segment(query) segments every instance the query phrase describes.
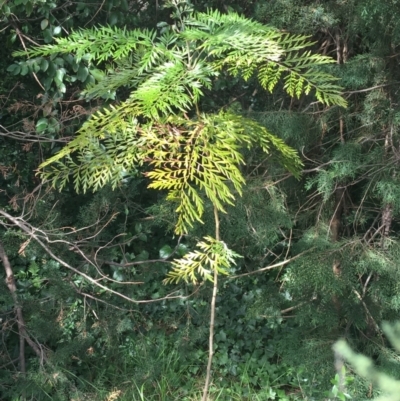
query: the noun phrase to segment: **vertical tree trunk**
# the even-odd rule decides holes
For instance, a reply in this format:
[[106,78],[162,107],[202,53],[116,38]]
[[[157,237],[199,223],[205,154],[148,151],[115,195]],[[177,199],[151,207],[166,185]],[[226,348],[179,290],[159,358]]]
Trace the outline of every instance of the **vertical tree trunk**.
[[34,341],[30,337],[27,332],[21,306],[18,299],[17,293],[17,289],[13,272],[12,268],[2,243],[0,240],[0,259],[2,262],[5,270],[6,278],[6,283],[9,290],[13,299],[18,328],[20,349],[19,350],[19,368],[22,374],[26,374],[25,349],[25,340],[41,360],[46,360],[46,355]]
[[[385,238],[389,236],[392,223],[393,215],[393,205],[390,203],[386,203],[383,208],[381,213],[382,213],[381,223],[383,228],[382,231],[381,246],[384,246]],[[393,127],[391,124],[390,128],[385,137],[385,155],[389,156],[389,152],[392,147],[393,150]]]
[[[330,224],[331,241],[336,242],[339,240],[342,223],[342,217],[344,209],[345,185],[339,182],[336,185],[334,192],[334,209]],[[341,32],[339,28],[335,31],[335,40],[337,59],[337,64],[343,64],[347,58],[347,43],[342,44]],[[339,139],[341,144],[345,145],[344,128],[344,118],[339,110],[340,115],[339,118]],[[334,258],[332,268],[335,278],[339,279],[341,272],[341,264],[340,259]],[[339,322],[341,311],[341,304],[338,297],[334,296],[332,300],[337,314],[339,324]]]

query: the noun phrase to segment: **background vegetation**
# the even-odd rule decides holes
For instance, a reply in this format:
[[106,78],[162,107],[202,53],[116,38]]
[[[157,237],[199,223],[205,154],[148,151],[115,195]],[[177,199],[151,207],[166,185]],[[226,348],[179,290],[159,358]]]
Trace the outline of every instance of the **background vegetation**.
[[[336,62],[318,67],[318,71],[338,77],[348,107],[322,104],[312,94],[290,97],[282,80],[272,93],[263,90],[258,80],[233,77],[222,69],[198,105],[207,114],[224,109],[255,121],[297,151],[304,165],[299,180],[281,166],[273,152],[266,156],[257,146],[244,150],[245,164],[239,168],[248,185],[220,217],[220,235],[229,247],[242,256],[226,277],[220,277],[215,326],[215,350],[209,399],[215,400],[314,400],[343,399],[347,393],[357,400],[367,400],[379,395],[379,380],[370,372],[361,376],[341,359],[353,356],[347,348],[331,348],[339,338],[345,338],[353,350],[367,354],[383,374],[399,378],[399,356],[386,337],[390,330],[381,331],[382,322],[397,320],[400,306],[399,241],[400,184],[398,175],[400,110],[398,104],[399,22],[400,6],[396,0],[310,1],[290,0],[192,1],[195,10],[203,12],[210,8],[226,13],[235,11],[286,34],[310,35],[313,53],[332,57]],[[0,400],[200,400],[206,371],[212,285],[196,283],[163,284],[173,260],[193,251],[201,238],[214,232],[213,207],[205,198],[203,224],[195,224],[186,236],[175,235],[177,213],[164,192],[148,188],[146,170],[127,176],[113,188],[106,185],[96,191],[77,192],[73,182],[54,189],[36,174],[39,165],[69,144],[92,114],[125,102],[132,89],[122,84],[107,93],[82,95],[83,90],[123,67],[106,59],[96,65],[89,56],[75,57],[75,53],[13,57],[13,53],[37,45],[54,44],[54,38],[67,38],[78,29],[105,26],[124,29],[166,29],[176,20],[163,1],[98,1],[0,0],[1,75],[0,90],[0,256],[5,270],[0,285]]]

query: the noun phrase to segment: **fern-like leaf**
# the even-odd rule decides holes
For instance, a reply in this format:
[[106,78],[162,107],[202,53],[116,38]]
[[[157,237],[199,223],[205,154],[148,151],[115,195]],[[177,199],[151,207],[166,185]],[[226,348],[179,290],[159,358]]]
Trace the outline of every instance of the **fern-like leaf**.
[[229,268],[236,264],[234,259],[242,257],[228,248],[226,244],[211,237],[207,236],[196,245],[201,249],[186,254],[183,258],[172,261],[172,270],[168,273],[167,277],[164,281],[165,284],[176,282],[177,284],[181,279],[186,282],[197,283],[197,275],[201,276],[203,280],[213,281],[212,272],[216,270],[219,274],[227,275],[229,272]]

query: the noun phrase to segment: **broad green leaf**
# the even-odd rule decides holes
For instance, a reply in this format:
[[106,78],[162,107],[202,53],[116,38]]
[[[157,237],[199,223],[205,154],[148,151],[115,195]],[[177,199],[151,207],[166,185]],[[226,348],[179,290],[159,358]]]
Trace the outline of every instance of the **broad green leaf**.
[[173,249],[168,245],[165,245],[159,250],[159,254],[160,258],[165,259],[166,259],[173,253]]
[[53,61],[50,61],[48,66],[47,73],[48,76],[53,78],[55,77],[57,72],[57,68]]
[[85,81],[84,82],[85,85],[87,86],[91,86],[95,84],[95,78],[91,75],[89,73]]
[[25,62],[23,65],[22,63],[20,74],[23,76],[27,75],[29,71],[29,67],[28,66]]
[[84,82],[88,76],[89,72],[88,68],[86,66],[82,65],[80,65],[77,71],[77,78],[82,82]]
[[39,72],[41,68],[39,63],[38,60],[33,60],[31,64],[31,68],[34,73],[38,73]]
[[12,73],[14,75],[18,75],[21,71],[21,66],[18,64],[10,64],[12,65],[8,66],[7,71]]
[[43,85],[46,90],[49,90],[51,87],[52,81],[53,83],[53,78],[51,77],[46,77],[42,82]]
[[145,233],[141,233],[138,235],[138,239],[144,242],[148,241],[147,240],[147,235]]
[[42,30],[46,29],[49,24],[49,23],[48,19],[44,19],[42,20],[40,25]]
[[36,124],[36,132],[40,133],[46,130],[48,126],[48,119],[46,118],[42,118],[38,120]]
[[112,12],[109,17],[109,18],[108,22],[110,26],[113,26],[117,24],[119,16],[119,13],[115,12]]
[[136,223],[135,226],[135,233],[137,234],[141,233],[143,228],[141,223]]
[[58,85],[57,83],[57,89],[60,91],[58,92],[65,93],[66,91],[66,87],[64,83],[59,83]]
[[49,66],[49,62],[45,59],[43,58],[40,63],[40,67],[43,72],[46,72]]
[[29,1],[25,3],[25,11],[28,17],[29,16],[30,16],[33,10],[33,2],[31,1]]
[[45,43],[49,43],[53,41],[52,31],[49,29],[45,29],[43,32],[44,41]]
[[149,259],[149,253],[147,251],[143,250],[135,257],[135,261],[144,261]]
[[225,334],[224,330],[220,330],[217,334],[216,332],[216,339],[221,342],[225,342],[226,340],[226,332]]
[[59,81],[61,84],[62,82],[65,74],[65,70],[62,68],[58,69],[57,68],[55,80]]
[[181,257],[182,257],[186,254],[187,254],[189,250],[188,251],[188,246],[185,244],[180,243],[177,248],[177,254]]

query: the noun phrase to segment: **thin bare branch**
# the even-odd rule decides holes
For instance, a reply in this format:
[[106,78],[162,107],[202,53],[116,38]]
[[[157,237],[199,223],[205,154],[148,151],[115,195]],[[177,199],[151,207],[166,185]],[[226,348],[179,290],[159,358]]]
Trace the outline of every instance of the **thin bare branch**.
[[51,258],[58,262],[61,265],[82,277],[95,286],[102,289],[107,292],[117,296],[131,303],[139,304],[159,302],[159,301],[175,299],[187,299],[194,295],[199,289],[199,287],[192,293],[188,295],[175,295],[179,290],[171,292],[171,293],[164,297],[160,298],[144,300],[137,300],[129,297],[102,284],[101,284],[99,279],[95,279],[81,271],[75,268],[57,256],[52,251],[35,232],[35,231],[26,224],[26,222],[18,218],[12,216],[0,208],[0,215],[4,216],[8,220],[18,227],[41,246]]
[[283,266],[289,263],[310,252],[316,248],[313,247],[291,258],[275,264],[250,272],[233,276],[229,276],[228,279],[233,279],[250,275],[255,274],[273,269],[277,267]]

